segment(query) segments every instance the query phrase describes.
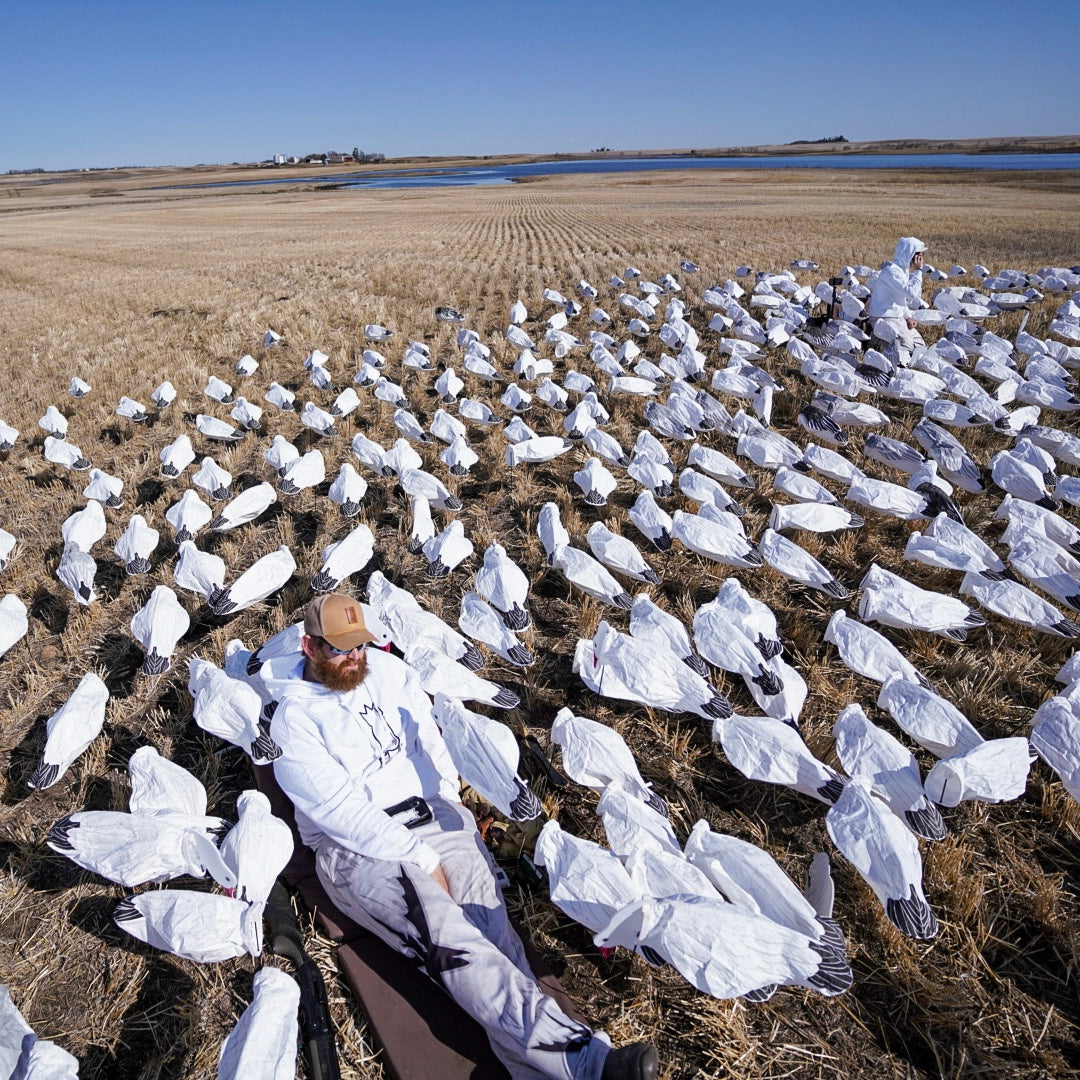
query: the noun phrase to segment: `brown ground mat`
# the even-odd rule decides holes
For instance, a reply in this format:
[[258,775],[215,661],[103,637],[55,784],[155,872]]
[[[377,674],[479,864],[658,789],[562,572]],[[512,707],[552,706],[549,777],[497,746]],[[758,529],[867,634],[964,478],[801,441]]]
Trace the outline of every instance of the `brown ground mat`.
[[[326,894],[315,873],[314,854],[301,843],[296,832],[292,806],[274,779],[272,765],[254,766],[257,787],[268,797],[274,814],[291,824],[296,840],[293,855],[281,876],[294,889],[314,916],[321,930],[339,945],[337,955],[342,971],[367,1017],[374,1037],[383,1051],[382,1062],[394,1080],[510,1080],[508,1073],[492,1052],[484,1031],[414,964],[339,911]],[[572,1018],[582,1019],[554,974],[543,962],[526,936],[522,934],[529,960],[541,985]]]

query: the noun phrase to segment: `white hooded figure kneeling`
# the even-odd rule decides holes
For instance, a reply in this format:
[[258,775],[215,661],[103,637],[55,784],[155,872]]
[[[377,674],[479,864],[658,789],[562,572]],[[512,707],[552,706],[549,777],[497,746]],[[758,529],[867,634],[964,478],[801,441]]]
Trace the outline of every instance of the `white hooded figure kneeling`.
[[911,311],[926,307],[922,297],[924,251],[927,246],[916,237],[908,236],[899,238],[893,258],[878,271],[866,310],[876,337],[887,343],[895,342],[910,354],[917,347],[925,344]]

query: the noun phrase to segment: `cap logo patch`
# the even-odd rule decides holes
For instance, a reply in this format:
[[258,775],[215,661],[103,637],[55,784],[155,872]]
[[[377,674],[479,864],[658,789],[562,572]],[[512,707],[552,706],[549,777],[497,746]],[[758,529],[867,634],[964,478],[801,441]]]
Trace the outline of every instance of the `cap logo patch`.
[[350,624],[357,624],[359,621],[358,612],[356,608],[349,606],[345,608],[346,621]]

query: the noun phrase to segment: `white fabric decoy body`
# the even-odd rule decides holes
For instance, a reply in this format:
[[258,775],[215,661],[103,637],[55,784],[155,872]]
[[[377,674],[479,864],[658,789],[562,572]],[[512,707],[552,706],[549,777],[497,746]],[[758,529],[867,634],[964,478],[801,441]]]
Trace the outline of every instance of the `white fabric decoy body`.
[[450,512],[456,512],[462,509],[464,505],[460,498],[450,492],[443,483],[431,474],[419,468],[405,468],[399,475],[399,481],[403,490],[409,497],[424,496],[433,507]]
[[650,808],[667,818],[668,805],[642,777],[636,762],[624,739],[613,729],[589,718],[573,714],[570,709],[564,707],[557,713],[551,729],[551,741],[561,747],[563,767],[570,779],[601,793],[613,782],[617,782],[623,790],[631,794],[637,794]]
[[702,514],[692,514],[677,509],[672,516],[671,535],[690,550],[711,560],[739,568],[754,569],[762,565],[763,560],[758,548],[741,533]]
[[[523,570],[510,558],[505,549],[499,543],[493,543],[485,551],[482,566],[477,570],[475,582],[476,592],[500,612],[507,628],[520,633],[530,627],[532,621],[526,606],[530,581]],[[557,507],[555,513],[557,519]]]
[[771,855],[755,845],[735,837],[711,831],[707,822],[701,820],[694,825],[687,839],[684,850],[687,860],[703,872],[720,894],[734,904],[759,913],[777,924],[806,935],[813,943],[811,947],[822,954],[821,984],[814,987],[825,993],[841,993],[853,984],[853,973],[846,959],[846,942],[840,926],[832,917],[832,901],[823,904],[821,912],[799,890]]
[[552,566],[560,571],[572,586],[608,605],[628,611],[632,605],[632,599],[611,573],[596,558],[569,544],[564,544],[555,551],[552,558]]
[[930,688],[907,679],[903,673],[897,672],[885,679],[877,699],[877,706],[887,711],[901,730],[936,756],[943,758],[965,753],[983,743],[983,738],[966,717],[953,705]]
[[730,764],[746,778],[785,786],[827,804],[835,804],[846,782],[844,777],[814,756],[797,731],[788,723],[768,717],[749,717],[734,713],[728,717],[715,719],[711,739],[719,744]]
[[411,527],[410,536],[405,548],[412,554],[421,553],[424,543],[436,535],[436,531],[431,513],[431,505],[428,499],[422,495],[415,495],[410,497],[411,516]]
[[658,498],[670,498],[674,493],[673,483],[674,475],[668,463],[657,460],[647,454],[636,453],[627,467],[628,476]]
[[336,418],[328,411],[322,409],[309,400],[304,406],[300,414],[301,423],[321,437],[328,438],[333,438],[337,436],[338,430],[335,424]]
[[204,457],[199,468],[192,478],[193,483],[208,494],[213,501],[224,501],[231,497],[230,486],[233,479],[232,474],[217,464],[212,457]]
[[442,732],[453,763],[461,777],[510,820],[525,822],[535,819],[543,811],[540,802],[519,773],[520,753],[516,737],[506,725],[471,711],[459,701],[438,693],[434,701],[433,713]]
[[1080,801],[1080,717],[1069,699],[1059,695],[1048,699],[1040,705],[1031,718],[1032,729],[1030,735],[1030,746],[1057,774],[1066,790],[1075,799]]
[[179,500],[166,511],[165,518],[174,531],[174,542],[178,547],[186,541],[193,540],[196,534],[214,518],[214,511],[191,489],[187,489]]
[[1015,800],[1024,793],[1031,761],[1035,758],[1028,740],[1022,736],[983,741],[966,751],[939,760],[925,777],[924,786],[928,796],[942,806],[953,807],[964,801],[976,801],[992,803]]
[[622,945],[646,956],[667,961],[698,989],[720,999],[754,995],[756,991],[781,985],[803,985],[829,994],[842,992],[835,977],[820,981],[816,977],[825,963],[808,938],[759,915],[727,902],[721,897],[685,894],[659,899],[646,899],[620,912],[593,940],[602,947]]
[[47,836],[48,846],[81,867],[126,887],[166,881],[183,876],[201,878],[210,875],[224,888],[231,889],[236,886],[236,877],[207,833],[195,825],[163,816],[111,811],[83,811],[69,815],[53,825]]
[[54,436],[50,435],[45,439],[43,452],[45,459],[51,463],[60,465],[73,471],[88,471],[91,466],[89,461],[78,447]]
[[221,842],[220,853],[223,861],[235,876],[234,894],[238,899],[250,903],[265,903],[275,882],[292,855],[294,844],[292,831],[289,825],[272,814],[269,799],[258,790],[246,790],[237,798],[237,823],[226,833]]
[[65,439],[68,431],[68,420],[60,410],[54,405],[50,405],[43,416],[39,419],[38,426],[48,434],[59,440]]
[[854,672],[881,683],[886,683],[894,675],[931,691],[930,683],[899,650],[878,631],[849,617],[844,609],[839,609],[830,619],[822,639],[836,646],[842,660]]
[[189,661],[188,689],[194,701],[193,717],[200,728],[233,744],[250,756],[256,764],[264,764],[280,756],[281,750],[260,723],[262,706],[262,701],[257,692],[244,681],[231,678],[223,671],[211,663],[196,657]]
[[679,474],[679,491],[701,505],[712,504],[716,509],[729,512],[741,518],[745,512],[741,505],[731,497],[721,483],[713,478],[688,467]]
[[584,494],[585,502],[594,506],[605,506],[608,498],[617,488],[617,480],[597,457],[589,457],[582,468],[573,474],[574,481]]
[[615,916],[643,898],[642,891],[632,880],[619,857],[612,850],[563,830],[557,821],[553,819],[545,823],[536,842],[535,861],[548,872],[550,900],[571,919],[595,933],[602,931]]
[[535,662],[535,657],[506,626],[500,613],[475,592],[468,590],[462,597],[458,626],[464,634],[486,646],[507,661],[518,666],[529,666]]
[[238,442],[247,436],[247,431],[239,429],[224,421],[210,415],[201,413],[196,416],[196,428],[201,434],[210,439],[225,442]]
[[610,568],[636,580],[649,584],[660,584],[660,577],[648,564],[635,544],[631,541],[613,532],[601,522],[595,522],[589,529],[586,536],[587,544],[595,557]]
[[1006,619],[1053,635],[1070,638],[1080,636],[1080,626],[1074,620],[1067,618],[1063,612],[1030,589],[1016,581],[1006,579],[993,581],[969,572],[962,579],[959,591],[964,595],[972,596],[984,608]]
[[925,794],[917,762],[912,754],[889,733],[871,723],[860,706],[854,703],[841,710],[833,730],[838,756],[849,776],[866,776],[871,782],[871,790],[902,818],[916,835],[928,840],[942,840],[946,834],[946,826],[938,810]]
[[344,579],[364,568],[370,561],[374,553],[374,536],[367,525],[361,523],[341,540],[327,546],[323,551],[323,564],[310,583],[311,589],[316,592],[334,592]]
[[290,496],[298,494],[303,490],[315,487],[325,480],[325,462],[323,456],[316,448],[290,462],[286,467],[277,487],[281,494]]
[[103,509],[99,502],[91,499],[82,510],[74,512],[66,518],[61,527],[61,535],[65,545],[71,545],[88,554],[91,549],[105,534],[107,526]]
[[218,839],[228,827],[222,818],[207,815],[207,794],[202,782],[178,764],[162,756],[152,746],[146,745],[137,749],[128,760],[128,771],[131,782],[129,813],[156,818],[199,829],[212,839]]
[[422,608],[411,593],[395,586],[378,570],[368,578],[367,589],[370,605],[378,624],[387,628],[388,636],[404,653],[421,644],[427,644],[473,672],[484,666],[484,655],[469,641],[432,613]]
[[904,553],[905,559],[921,562],[931,566],[976,573],[990,580],[1000,580],[1009,576],[1009,569],[991,547],[969,528],[943,512],[934,517],[922,533],[915,531],[910,534]]
[[223,616],[243,610],[263,600],[284,586],[296,570],[295,560],[288,546],[282,544],[278,549],[261,557],[246,570],[228,588],[221,588],[207,597],[207,606],[213,615]]
[[159,456],[161,463],[160,472],[162,476],[172,479],[178,477],[183,470],[194,461],[196,455],[191,443],[190,437],[186,433],[182,433],[171,443],[160,451]]
[[757,483],[734,461],[718,451],[695,442],[690,448],[687,458],[687,464],[700,470],[723,484],[750,490],[756,489]]
[[57,578],[70,589],[79,605],[91,605],[97,598],[97,594],[94,590],[93,585],[97,570],[97,564],[93,557],[82,550],[73,543],[65,543],[60,561],[56,571]]
[[537,520],[537,533],[545,552],[547,565],[551,566],[556,552],[559,548],[570,544],[571,539],[561,520],[558,504],[551,502],[546,502],[541,506]]
[[404,652],[405,660],[416,672],[423,688],[432,698],[439,694],[460,701],[472,701],[504,709],[515,709],[520,703],[519,697],[508,689],[492,681],[483,678],[463,665],[454,661],[444,652],[433,647],[429,641],[422,638],[409,644]]
[[179,552],[173,575],[174,581],[180,588],[197,593],[207,600],[223,588],[226,571],[224,560],[214,554],[202,551],[190,539],[179,544]]
[[233,402],[233,388],[223,380],[216,376],[211,375],[204,390],[204,394],[212,399],[220,402],[224,404],[229,404]]
[[131,621],[132,635],[147,652],[141,670],[144,675],[162,674],[170,669],[172,656],[177,644],[190,627],[190,617],[177,598],[172,589],[165,585],[160,585],[155,588],[146,604],[136,612]]
[[5,569],[9,561],[11,554],[15,547],[17,540],[15,536],[4,529],[0,529],[0,570]]
[[262,951],[262,905],[251,904],[219,894],[169,889],[160,889],[128,897],[114,908],[113,919],[121,929],[157,949],[199,963],[217,963],[246,954],[257,958]]
[[13,447],[19,435],[19,431],[4,421],[0,419],[0,453],[8,453]]
[[218,512],[209,523],[210,530],[219,532],[233,529],[256,519],[277,500],[277,494],[271,484],[264,482],[246,489],[237,495]]
[[784,647],[779,635],[775,613],[762,601],[751,595],[734,576],[725,579],[712,603],[716,610],[726,612],[732,625],[738,627],[741,633],[752,641],[764,660],[783,655]]
[[340,467],[338,475],[329,487],[328,494],[329,499],[339,506],[342,517],[353,518],[359,513],[361,505],[368,488],[367,483],[349,462],[343,462]]
[[66,702],[50,716],[46,723],[46,740],[39,763],[27,782],[28,788],[37,789],[50,787],[60,779],[71,765],[89,746],[100,733],[104,725],[106,709],[110,694],[103,680],[91,671],[83,676]]
[[766,529],[758,543],[758,550],[765,563],[784,576],[822,592],[831,597],[842,600],[847,597],[848,591],[820,562],[804,549],[772,529]]
[[463,524],[459,519],[451,522],[439,533],[424,543],[421,551],[428,562],[425,572],[431,578],[445,578],[459,565],[473,554],[474,546],[471,540],[466,536]]
[[820,533],[828,533],[845,529],[862,528],[865,519],[839,506],[820,502],[805,502],[790,504],[774,504],[770,514],[769,527],[777,532],[781,532],[787,529]]
[[96,468],[91,470],[89,483],[83,490],[83,495],[88,499],[97,501],[112,509],[120,509],[123,504],[121,494],[123,487],[123,481]]
[[893,925],[907,936],[921,941],[937,936],[939,924],[926,899],[922,884],[922,862],[917,840],[900,819],[870,792],[870,780],[864,777],[853,777],[826,816],[826,826],[835,844],[874,891]]
[[575,650],[573,668],[590,689],[601,695],[634,702],[669,712],[691,712],[706,719],[713,720],[731,715],[731,706],[726,697],[672,653],[664,654],[649,644],[620,633],[602,620],[592,640],[580,639]]
[[837,498],[826,488],[821,483],[804,473],[783,465],[774,475],[772,484],[774,491],[780,491],[799,502],[830,504],[838,504]]
[[267,965],[255,972],[253,980],[253,998],[223,1042],[217,1068],[217,1080],[294,1080],[296,1073],[297,1042],[299,1037],[298,1014],[300,1003],[300,988],[297,980],[281,969]]
[[634,598],[630,616],[630,635],[638,641],[649,643],[674,655],[698,674],[707,679],[710,675],[707,666],[693,648],[687,628],[680,620],[654,603],[647,593],[641,592]]
[[174,401],[177,395],[176,389],[170,381],[165,380],[155,389],[151,395],[151,400],[159,409],[165,408]]
[[614,853],[625,862],[637,851],[646,849],[676,856],[680,855],[680,847],[672,825],[665,816],[653,810],[633,792],[626,789],[617,781],[612,781],[605,788],[596,806],[596,813],[601,819],[609,846]]
[[957,598],[923,589],[873,563],[860,584],[862,595],[859,606],[860,618],[896,627],[927,630],[961,642],[966,640],[968,628],[985,625],[985,619]]
[[572,440],[553,435],[551,436],[539,436],[509,445],[505,452],[505,460],[507,465],[513,468],[523,463],[539,463],[552,460],[571,450],[574,444]]
[[390,449],[386,451],[383,460],[384,472],[389,469],[388,475],[395,475],[400,478],[406,470],[418,470],[422,468],[423,460],[420,455],[406,438],[397,438]]
[[456,435],[448,447],[439,454],[440,460],[447,466],[452,476],[467,476],[471,469],[479,460],[479,455],[472,449],[464,435]]
[[1060,509],[1060,504],[1049,492],[1044,474],[1032,463],[1023,459],[1014,452],[1003,450],[993,456],[989,462],[992,481],[997,487],[1019,499],[1031,502],[1048,510],[1054,511]]
[[738,622],[731,619],[730,609],[711,601],[699,607],[694,615],[693,626],[694,640],[698,650],[706,660],[725,671],[741,675],[748,684],[756,684],[764,697],[771,697],[783,692],[783,680],[772,660],[764,658],[753,640],[743,633]]
[[274,468],[279,478],[283,478],[289,464],[299,458],[300,454],[296,446],[290,442],[282,435],[278,434],[274,436],[270,446],[262,452],[264,460]]

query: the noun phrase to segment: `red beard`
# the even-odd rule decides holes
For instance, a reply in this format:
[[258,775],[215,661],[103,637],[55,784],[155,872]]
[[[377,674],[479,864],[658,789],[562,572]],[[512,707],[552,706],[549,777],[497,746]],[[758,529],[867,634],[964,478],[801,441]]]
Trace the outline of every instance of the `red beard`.
[[332,691],[345,692],[353,690],[362,683],[367,673],[367,657],[362,651],[355,661],[348,659],[335,663],[324,656],[320,650],[316,650],[314,656],[309,657],[315,677]]

